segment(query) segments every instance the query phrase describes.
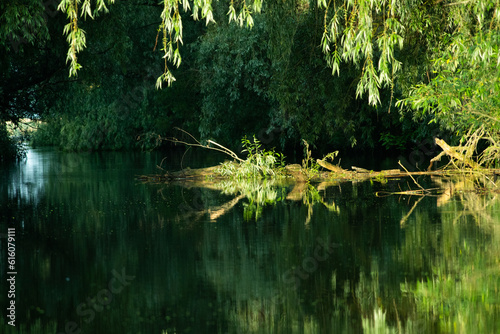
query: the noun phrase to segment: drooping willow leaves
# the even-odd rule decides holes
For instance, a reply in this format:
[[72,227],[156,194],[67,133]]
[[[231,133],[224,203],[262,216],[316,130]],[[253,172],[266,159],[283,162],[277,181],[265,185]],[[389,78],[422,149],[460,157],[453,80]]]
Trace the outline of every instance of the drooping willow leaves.
[[[325,55],[327,65],[332,68],[332,73],[340,75],[340,62],[352,63],[361,68],[356,93],[357,97],[362,97],[367,94],[369,105],[380,104],[380,89],[387,88],[394,89],[395,81],[404,65],[397,55],[411,39],[428,39],[428,46],[436,36],[444,36],[438,43],[434,43],[429,53],[439,56],[439,52],[451,45],[457,44],[460,38],[472,34],[480,35],[485,32],[497,29],[500,17],[498,0],[484,0],[472,2],[454,2],[450,0],[440,0],[425,2],[414,0],[317,0],[316,3],[302,0],[301,7],[316,6],[324,11],[324,25],[321,47]],[[183,25],[181,11],[190,13],[194,20],[204,20],[206,24],[215,22],[212,9],[213,0],[162,0],[161,21],[156,42],[163,54],[164,67],[163,74],[155,81],[158,89],[165,83],[170,86],[175,80],[169,65],[179,67],[182,60],[180,47],[183,43]],[[58,8],[67,14],[69,22],[64,29],[69,45],[67,60],[70,65],[70,76],[76,75],[81,66],[77,60],[77,54],[86,47],[86,34],[78,25],[79,17],[95,17],[98,13],[108,11],[107,6],[115,0],[62,0]],[[227,19],[241,26],[253,27],[254,17],[266,4],[261,0],[230,0],[228,4]],[[482,44],[478,44],[478,54],[497,54],[497,43],[482,50]]]

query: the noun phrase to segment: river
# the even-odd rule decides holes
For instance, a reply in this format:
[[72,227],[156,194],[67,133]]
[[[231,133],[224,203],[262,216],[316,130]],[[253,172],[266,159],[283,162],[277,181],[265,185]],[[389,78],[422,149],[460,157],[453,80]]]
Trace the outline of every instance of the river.
[[[14,289],[2,289],[0,325],[4,333],[159,333],[496,333],[500,331],[500,200],[498,194],[473,192],[473,181],[422,177],[415,181],[427,188],[439,186],[444,190],[425,196],[394,193],[418,188],[411,179],[334,183],[310,186],[268,181],[249,185],[244,190],[229,184],[201,188],[185,184],[154,184],[137,181],[136,175],[158,173],[158,164],[167,169],[180,169],[180,162],[195,167],[205,164],[195,156],[172,154],[148,153],[64,153],[49,149],[29,149],[26,161],[0,170],[0,280],[9,288],[9,279],[14,278]],[[14,255],[8,252],[10,231],[15,249]],[[14,312],[8,310],[13,300]]]

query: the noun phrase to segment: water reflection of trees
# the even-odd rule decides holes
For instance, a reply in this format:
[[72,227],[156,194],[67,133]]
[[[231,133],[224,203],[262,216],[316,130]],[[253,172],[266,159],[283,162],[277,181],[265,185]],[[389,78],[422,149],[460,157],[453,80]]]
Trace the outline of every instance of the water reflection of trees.
[[[304,196],[294,201],[282,201],[255,223],[246,222],[245,228],[234,228],[221,230],[220,226],[227,222],[234,226],[241,226],[241,216],[229,215],[217,222],[219,229],[206,229],[201,255],[206,274],[217,293],[218,300],[228,301],[222,305],[230,321],[231,332],[280,333],[313,333],[326,330],[358,333],[363,327],[363,318],[372,313],[378,297],[372,289],[371,273],[366,274],[370,279],[365,279],[365,270],[370,267],[373,260],[370,254],[377,244],[383,243],[377,230],[382,222],[382,218],[375,225],[372,220],[364,221],[363,217],[377,205],[373,200],[362,199],[358,205],[362,210],[345,210],[334,204],[343,197],[328,195],[328,187],[324,187],[321,194],[306,193],[307,188],[302,189]],[[320,261],[315,256],[317,250],[324,243],[334,245],[331,253]],[[347,185],[345,200],[358,190]],[[365,244],[365,235],[373,235],[373,244]],[[298,190],[287,189],[288,194]],[[316,194],[321,200],[314,201]],[[330,203],[330,209],[323,203]],[[309,214],[312,207],[314,215]],[[359,222],[350,225],[350,221]],[[365,326],[370,326],[367,319]],[[385,319],[385,313],[380,317]]]
[[420,211],[412,216],[404,228],[405,238],[396,256],[413,279],[401,285],[402,291],[414,300],[416,308],[414,316],[436,323],[439,331],[468,333],[473,332],[497,332],[500,327],[498,290],[500,286],[500,269],[499,265],[500,251],[500,203],[497,194],[492,192],[482,193],[478,192],[478,185],[482,181],[468,177],[461,178],[434,178],[433,181],[443,189],[442,194],[436,199],[436,216],[431,218],[424,212]]
[[[498,326],[498,302],[497,297],[499,272],[498,199],[494,193],[483,194],[477,193],[477,183],[467,179],[456,180],[439,178],[431,180],[443,189],[437,197],[406,196],[406,205],[398,204],[402,197],[385,199],[383,204],[366,197],[366,185],[343,186],[345,192],[341,197],[338,192],[328,195],[323,193],[311,206],[307,205],[307,196],[314,197],[310,193],[296,201],[285,201],[274,207],[270,214],[256,216],[265,222],[278,224],[281,228],[265,235],[251,236],[247,230],[231,230],[231,234],[222,234],[218,231],[206,231],[202,258],[207,276],[221,300],[230,295],[232,302],[223,306],[236,332],[316,332],[327,329],[349,332],[403,331],[409,333],[451,331],[468,332],[474,329],[478,318],[482,321],[482,331],[490,331]],[[297,288],[286,284],[282,275],[299,266],[312,255],[317,235],[327,236],[342,246],[310,273]],[[328,200],[337,203],[334,216],[320,203]],[[293,192],[288,188],[284,198],[292,199]],[[308,213],[312,207],[316,211],[313,217]],[[295,220],[289,217],[303,217]]]
[[[320,191],[324,191],[327,187],[334,186],[339,183],[325,182],[314,186],[308,183],[297,183],[284,179],[250,179],[248,180],[223,180],[215,182],[205,182],[197,183],[190,182],[178,183],[182,188],[189,189],[191,193],[187,195],[182,194],[183,202],[179,211],[179,219],[184,220],[188,218],[198,220],[202,219],[208,215],[210,220],[214,221],[228,212],[241,201],[243,208],[243,216],[245,220],[258,220],[262,215],[263,211],[266,206],[271,208],[279,202],[289,201],[300,202],[309,210],[304,224],[309,222],[313,213],[314,204],[321,203],[332,212],[338,212],[338,207],[334,201],[326,202]],[[213,203],[213,198],[218,193],[227,196],[227,201]],[[170,188],[162,188],[158,190],[166,201],[169,196]]]
[[[39,320],[56,321],[58,330],[69,320],[80,320],[74,308],[88,297],[96,294],[110,278],[111,269],[125,267],[137,279],[94,322],[84,325],[85,332],[125,332],[134,330],[242,333],[393,332],[419,333],[426,332],[468,332],[477,327],[479,332],[494,332],[498,327],[499,240],[498,227],[500,204],[496,195],[471,192],[467,182],[438,179],[444,191],[437,197],[395,196],[380,198],[374,196],[375,191],[386,186],[367,183],[324,184],[320,186],[280,184],[269,183],[244,187],[214,185],[204,188],[170,185],[144,185],[122,182],[97,174],[93,182],[71,178],[48,184],[37,208],[32,207],[24,213],[26,224],[22,269],[36,274],[34,280],[19,282],[21,291],[28,297],[19,308],[29,310],[29,315],[19,315],[23,323],[33,325],[31,333],[51,332],[35,329]],[[320,251],[324,244],[333,245],[327,256]],[[74,194],[88,192],[84,202]]]

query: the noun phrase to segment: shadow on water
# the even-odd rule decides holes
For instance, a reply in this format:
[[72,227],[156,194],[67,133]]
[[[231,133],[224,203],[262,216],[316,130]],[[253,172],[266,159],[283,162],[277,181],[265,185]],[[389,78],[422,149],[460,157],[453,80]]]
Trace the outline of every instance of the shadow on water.
[[[201,188],[185,184],[140,184],[133,176],[153,172],[162,159],[159,154],[121,153],[70,155],[47,150],[31,150],[27,162],[3,173],[0,186],[1,233],[14,226],[16,233],[16,329],[6,324],[9,318],[0,318],[8,333],[191,333],[405,333],[498,332],[500,326],[498,291],[500,280],[500,201],[495,193],[475,193],[468,179],[457,180],[422,178],[417,181],[428,188],[438,183],[443,190],[434,196],[414,196],[407,194],[376,197],[376,192],[407,188],[411,181],[404,179],[386,182],[334,183],[310,186],[270,181],[249,184],[217,183]],[[6,238],[0,238],[0,280],[8,279]],[[1,309],[6,310],[9,300],[4,293],[0,298]]]

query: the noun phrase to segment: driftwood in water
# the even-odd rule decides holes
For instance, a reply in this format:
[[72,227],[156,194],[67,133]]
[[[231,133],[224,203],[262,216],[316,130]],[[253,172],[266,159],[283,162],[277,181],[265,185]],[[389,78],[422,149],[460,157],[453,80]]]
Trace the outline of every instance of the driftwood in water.
[[475,169],[480,169],[481,167],[480,165],[467,157],[463,154],[458,151],[463,151],[467,149],[466,147],[452,147],[447,144],[443,139],[435,138],[435,143],[440,146],[443,151],[437,156],[431,159],[428,169],[429,172],[432,168],[433,163],[439,161],[444,155],[448,155],[451,158],[457,160],[466,165]]
[[[164,182],[205,182],[225,179],[226,177],[222,176],[217,172],[218,166],[195,169],[186,168],[180,171],[172,172],[168,172],[158,175],[144,175],[138,176],[138,179],[145,182],[151,182],[155,183]],[[365,180],[373,178],[382,178],[386,177],[395,178],[408,176],[408,173],[398,169],[394,169],[378,171],[370,171],[366,170],[366,172],[354,171],[345,170],[340,167],[336,166],[335,171],[321,171],[314,175],[309,181],[315,182],[334,181]],[[297,182],[307,182],[308,180],[305,173],[300,165],[295,164],[285,166],[285,176],[290,178]],[[409,172],[413,175],[441,175],[446,172],[441,171],[433,171],[429,172]]]
[[[424,171],[412,172],[393,169],[378,171],[359,171],[351,171],[343,169],[339,167],[337,171],[320,171],[308,180],[300,165],[295,164],[285,166],[285,176],[296,182],[305,182],[309,181],[313,182],[336,181],[358,181],[381,178],[395,178],[411,176],[433,175],[437,176],[441,175],[460,174],[465,172],[461,170],[446,170]],[[173,182],[183,182],[210,183],[219,180],[228,179],[217,172],[218,166],[206,167],[208,168],[193,169],[187,168],[180,171],[172,172],[156,175],[143,175],[136,177],[141,181],[154,183]],[[482,173],[486,175],[500,175],[500,169],[482,169]]]
[[322,167],[331,171],[336,172],[342,172],[344,171],[341,167],[331,164],[326,161],[318,159],[317,158],[317,163]]
[[139,180],[149,182],[158,182],[181,181],[201,181],[209,179],[220,178],[224,178],[216,172],[217,166],[213,166],[211,167],[202,168],[196,169],[186,168],[182,170],[173,172],[167,172],[163,174],[153,175],[142,175],[137,177]]
[[[317,160],[318,165],[329,171],[318,172],[312,175],[309,170],[304,170],[302,166],[297,164],[286,165],[284,175],[298,182],[305,182],[310,181],[314,182],[335,181],[356,181],[380,178],[393,178],[422,175],[443,175],[457,173],[463,173],[465,170],[441,170],[431,171],[433,163],[440,160],[442,156],[447,155],[453,159],[475,170],[481,169],[481,173],[485,175],[500,175],[500,170],[496,169],[482,169],[480,165],[469,158],[461,152],[464,151],[464,147],[451,147],[443,140],[436,138],[435,141],[443,150],[439,155],[432,159],[428,171],[410,172],[403,167],[404,171],[397,169],[393,169],[378,171],[371,171],[366,169],[353,166],[351,171],[329,163],[324,160]],[[187,168],[180,171],[172,172],[167,172],[161,175],[139,176],[138,179],[147,182],[173,182],[177,181],[182,182],[202,182],[213,181],[228,178],[221,175],[217,170],[219,166],[206,167],[208,168],[193,169]],[[216,150],[223,151],[232,156],[232,152],[228,153],[225,148],[217,144],[221,148]]]

